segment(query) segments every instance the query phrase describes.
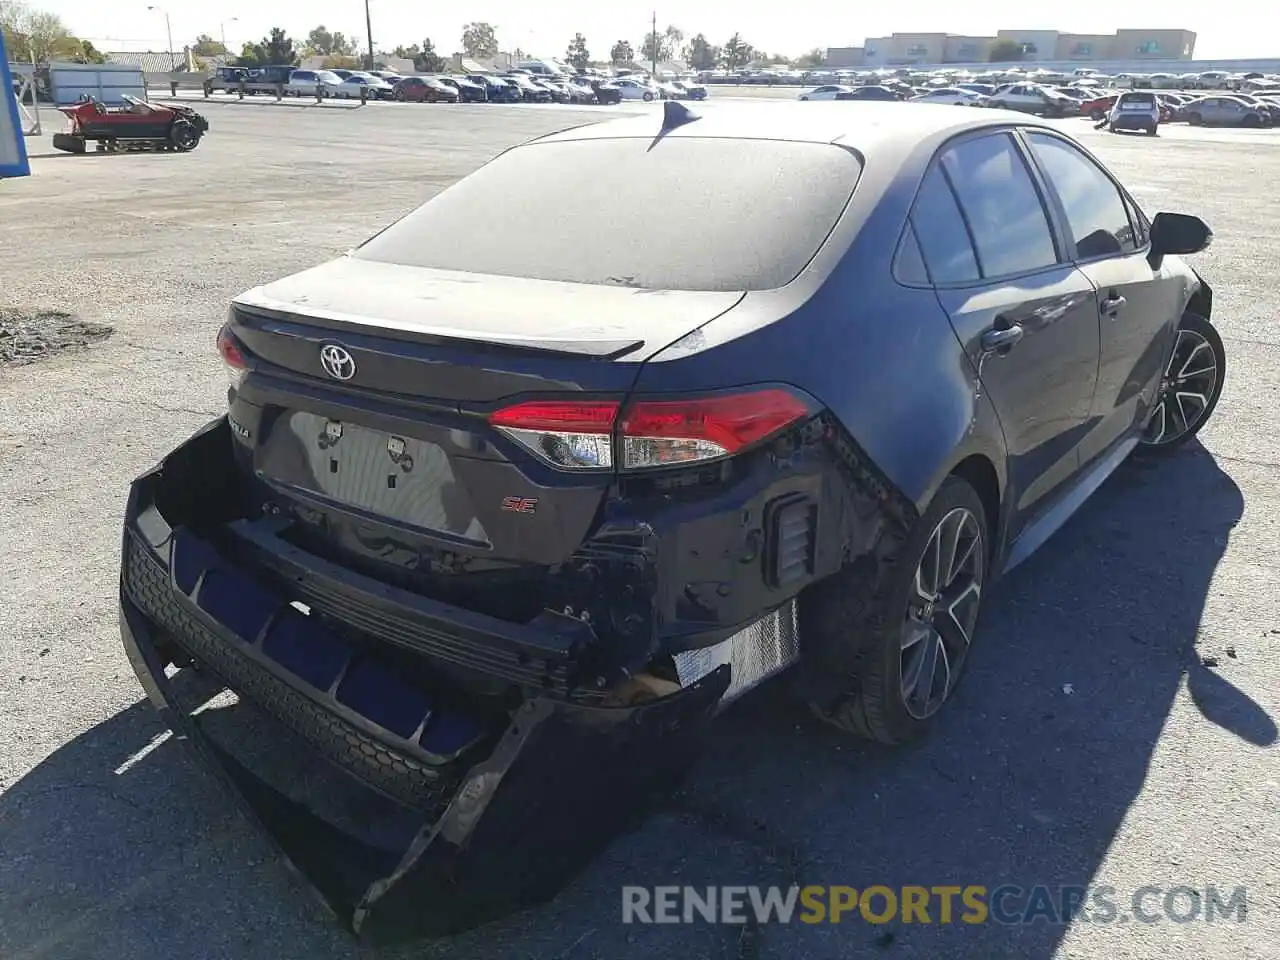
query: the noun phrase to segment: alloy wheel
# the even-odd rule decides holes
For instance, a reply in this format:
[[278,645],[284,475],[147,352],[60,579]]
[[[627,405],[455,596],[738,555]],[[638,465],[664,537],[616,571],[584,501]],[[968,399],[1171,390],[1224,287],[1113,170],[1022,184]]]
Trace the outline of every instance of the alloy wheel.
[[931,533],[916,571],[903,627],[900,668],[902,700],[907,711],[914,719],[925,720],[938,711],[958,681],[976,624],[984,578],[985,556],[982,525],[970,510],[958,506],[943,516]]
[[1210,408],[1218,386],[1218,365],[1212,344],[1201,334],[1194,330],[1183,328],[1178,331],[1176,343],[1160,385],[1158,397],[1141,439],[1143,443],[1155,446],[1173,443],[1188,432],[1195,429]]

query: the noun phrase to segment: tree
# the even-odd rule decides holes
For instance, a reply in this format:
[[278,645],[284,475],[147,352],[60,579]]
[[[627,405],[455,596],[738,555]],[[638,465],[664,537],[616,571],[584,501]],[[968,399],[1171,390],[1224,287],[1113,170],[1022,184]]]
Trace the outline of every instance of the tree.
[[358,45],[354,38],[348,38],[341,32],[330,32],[324,25],[320,25],[309,32],[305,47],[312,55],[325,56],[331,55],[342,56],[353,56],[357,53]]
[[673,59],[684,36],[682,30],[670,24],[661,33],[647,32],[641,43],[640,54],[644,61],[668,61]]
[[577,32],[568,46],[565,61],[580,72],[586,69],[591,61],[584,35]]
[[811,69],[821,67],[825,60],[826,56],[825,51],[820,48],[814,48],[796,59],[793,64],[798,68],[805,69]]
[[473,22],[465,25],[462,34],[462,47],[467,57],[474,59],[488,59],[497,56],[499,48],[495,30],[488,22]]
[[57,14],[33,9],[15,0],[0,0],[0,27],[4,33],[6,48],[13,57],[26,60],[32,57],[38,62],[61,59],[83,62],[85,54],[81,41],[72,34]]
[[219,41],[206,34],[200,34],[191,48],[193,54],[198,57],[206,58],[224,56],[228,53],[227,48]]
[[423,42],[421,53],[413,58],[416,71],[427,73],[435,73],[443,71],[446,65],[445,58],[438,55],[430,38],[426,38]]
[[682,51],[682,56],[689,64],[692,69],[702,71],[714,69],[719,58],[719,51],[707,39],[703,34],[699,33],[692,38]]
[[399,59],[416,60],[421,54],[421,50],[417,44],[407,46],[399,45],[394,48],[391,54],[394,57]]
[[721,60],[726,69],[732,71],[746,66],[755,57],[755,52],[751,45],[743,41],[739,33],[735,32],[721,48]]
[[337,54],[331,54],[323,57],[321,61],[321,67],[324,69],[347,69],[351,70],[358,69],[361,65],[360,61],[355,55]]
[[105,56],[97,50],[91,42],[87,40],[80,40],[80,53],[77,59],[81,62],[86,64],[93,63],[101,64],[106,62]]
[[1019,42],[1009,38],[1002,38],[994,41],[988,48],[988,62],[1011,62],[1022,61],[1024,54],[1024,46]]
[[299,61],[298,53],[294,48],[293,42],[282,28],[272,28],[268,37],[264,39],[263,44],[264,50],[268,57],[267,64],[284,65],[297,65]]
[[245,43],[235,65],[247,67],[257,67],[271,65],[297,65],[299,58],[292,41],[282,28],[273,28],[268,37],[257,43]]
[[635,56],[634,50],[629,42],[625,40],[619,40],[612,47],[610,53],[610,60],[612,64],[617,65],[626,64],[634,62]]

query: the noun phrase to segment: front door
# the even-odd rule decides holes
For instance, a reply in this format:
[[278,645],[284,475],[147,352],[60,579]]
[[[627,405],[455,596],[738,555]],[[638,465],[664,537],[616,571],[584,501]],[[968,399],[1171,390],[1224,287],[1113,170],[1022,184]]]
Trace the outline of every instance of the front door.
[[1100,362],[1092,414],[1098,423],[1080,452],[1086,462],[1106,452],[1113,444],[1141,428],[1154,397],[1178,321],[1184,294],[1182,278],[1148,260],[1148,224],[1137,206],[1097,162],[1071,142],[1047,132],[1027,131],[1023,133],[1070,235],[1070,257],[1095,288],[1100,318]]

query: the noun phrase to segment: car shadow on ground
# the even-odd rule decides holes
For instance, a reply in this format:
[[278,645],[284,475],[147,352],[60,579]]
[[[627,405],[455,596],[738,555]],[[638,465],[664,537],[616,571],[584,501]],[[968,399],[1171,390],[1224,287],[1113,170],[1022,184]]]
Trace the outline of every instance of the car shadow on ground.
[[971,925],[955,922],[869,924],[855,915],[839,925],[623,925],[622,885],[823,884],[849,887],[1089,885],[1135,796],[1182,682],[1204,717],[1253,745],[1275,742],[1275,723],[1200,659],[1195,639],[1210,581],[1244,505],[1238,488],[1206,451],[1196,446],[1165,462],[1128,462],[1050,543],[994,589],[967,680],[936,736],[905,750],[886,750],[848,741],[805,718],[776,685],[738,703],[716,724],[702,759],[683,787],[636,830],[622,837],[552,902],[447,941],[373,952],[354,944],[305,894],[177,742],[167,740],[148,703],[139,703],[61,748],[0,796],[0,954],[6,958],[454,956],[562,960],[660,955],[727,958],[872,956],[1044,960],[1053,957],[1067,927],[1056,923]]

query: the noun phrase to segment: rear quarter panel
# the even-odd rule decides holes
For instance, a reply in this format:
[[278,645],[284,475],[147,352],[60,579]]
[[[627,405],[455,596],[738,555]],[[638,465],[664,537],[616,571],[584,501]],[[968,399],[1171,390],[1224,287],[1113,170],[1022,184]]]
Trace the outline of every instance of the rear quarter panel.
[[817,287],[806,289],[800,279],[779,290],[747,294],[739,306],[657,354],[643,369],[636,389],[656,392],[731,386],[766,381],[790,383],[804,390],[826,406],[899,491],[922,510],[950,470],[973,452],[988,457],[1003,483],[1003,437],[993,411],[978,391],[975,375],[933,290],[905,288],[892,279],[891,264],[919,176],[934,148],[929,146],[894,171],[880,171],[868,164],[863,185],[875,199],[870,208],[853,205],[828,244],[843,248]]

